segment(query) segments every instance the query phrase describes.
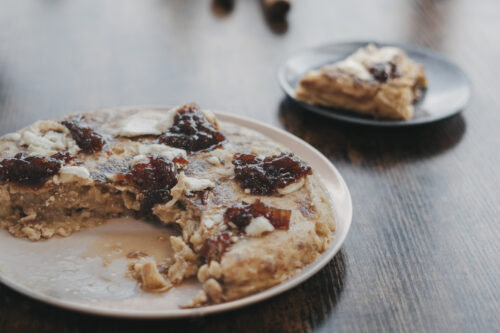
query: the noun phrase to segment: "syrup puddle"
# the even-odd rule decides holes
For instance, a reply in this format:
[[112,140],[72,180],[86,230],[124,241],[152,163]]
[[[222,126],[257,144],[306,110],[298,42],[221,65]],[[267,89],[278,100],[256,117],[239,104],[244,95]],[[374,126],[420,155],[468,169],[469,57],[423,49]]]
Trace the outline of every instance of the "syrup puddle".
[[91,258],[100,257],[104,267],[109,265],[115,260],[125,258],[130,254],[136,252],[154,258],[157,263],[164,262],[173,257],[173,251],[170,244],[169,237],[175,233],[166,226],[157,226],[151,223],[129,219],[119,219],[121,220],[107,222],[104,226],[98,228],[99,232],[96,238],[89,245],[87,250],[81,254],[83,258]]

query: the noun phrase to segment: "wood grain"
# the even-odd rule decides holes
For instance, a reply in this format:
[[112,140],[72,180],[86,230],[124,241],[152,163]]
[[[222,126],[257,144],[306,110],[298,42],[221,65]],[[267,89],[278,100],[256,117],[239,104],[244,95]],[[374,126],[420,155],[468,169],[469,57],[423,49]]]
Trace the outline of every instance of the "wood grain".
[[[284,294],[254,306],[218,315],[184,320],[154,321],[119,320],[89,316],[63,310],[31,300],[0,285],[0,332],[160,332],[169,331],[226,332],[423,332],[500,332],[500,189],[500,131],[500,95],[498,91],[500,40],[498,18],[500,3],[495,0],[476,2],[463,0],[295,1],[285,23],[277,26],[265,19],[260,1],[238,1],[222,15],[209,1],[172,1],[98,0],[58,1],[0,0],[0,136],[35,121],[77,111],[113,106],[149,104],[170,105],[196,101],[203,107],[241,114],[284,128],[314,145],[338,167],[350,188],[354,203],[354,217],[351,231],[341,251],[329,265],[305,283]],[[432,48],[454,60],[469,74],[474,86],[474,97],[463,114],[431,125],[407,129],[385,130],[348,125],[307,113],[285,98],[278,85],[276,75],[278,65],[289,55],[299,50],[333,41],[367,39],[408,42]]]

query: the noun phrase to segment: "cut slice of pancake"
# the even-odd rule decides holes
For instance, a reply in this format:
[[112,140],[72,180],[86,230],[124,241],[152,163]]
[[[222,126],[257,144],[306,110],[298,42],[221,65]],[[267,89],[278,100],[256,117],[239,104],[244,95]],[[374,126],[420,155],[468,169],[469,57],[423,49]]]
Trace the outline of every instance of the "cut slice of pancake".
[[422,89],[428,87],[423,66],[417,64],[408,58],[406,54],[401,49],[393,47],[384,47],[378,48],[370,44],[341,61],[336,63],[324,66],[320,69],[310,71],[300,80],[296,92],[296,99],[310,104],[349,110],[379,118],[384,118],[398,120],[406,120],[412,118],[414,111],[413,103],[420,97]]

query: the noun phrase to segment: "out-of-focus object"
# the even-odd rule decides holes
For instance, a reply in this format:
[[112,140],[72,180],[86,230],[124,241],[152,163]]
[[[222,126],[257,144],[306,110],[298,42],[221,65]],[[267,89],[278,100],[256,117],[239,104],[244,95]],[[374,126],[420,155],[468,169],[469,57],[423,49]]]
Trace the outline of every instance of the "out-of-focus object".
[[280,18],[284,18],[285,16],[288,12],[290,8],[291,3],[290,0],[263,0],[264,7],[267,15],[272,18],[278,19]]
[[213,0],[212,3],[212,9],[217,16],[223,17],[227,15],[233,10],[234,6],[234,0]]
[[418,100],[423,89],[427,88],[427,84],[423,66],[414,62],[400,48],[389,46],[377,48],[373,43],[359,49],[348,57],[338,62],[325,65],[319,70],[310,70],[300,81],[296,91],[296,98],[306,103],[328,107],[336,107],[380,118],[399,120],[407,120],[413,117],[413,103]]
[[[434,122],[449,117],[462,111],[467,104],[471,94],[471,87],[470,82],[465,73],[456,65],[437,53],[423,48],[406,44],[390,43],[379,43],[367,41],[347,42],[330,44],[307,50],[292,56],[280,67],[278,75],[281,86],[288,96],[305,108],[311,111],[328,117],[353,123],[385,127],[408,126]],[[402,49],[414,62],[424,65],[428,83],[428,87],[414,106],[414,116],[407,120],[391,120],[364,115],[336,108],[314,105],[300,101],[296,95],[296,90],[300,80],[311,70],[320,69],[325,65],[335,63],[346,58],[360,48],[372,43],[378,48],[392,46]]]

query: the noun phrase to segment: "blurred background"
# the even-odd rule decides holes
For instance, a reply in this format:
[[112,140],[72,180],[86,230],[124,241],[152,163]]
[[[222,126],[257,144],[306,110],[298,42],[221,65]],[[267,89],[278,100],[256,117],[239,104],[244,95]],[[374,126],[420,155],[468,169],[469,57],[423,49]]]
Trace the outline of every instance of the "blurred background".
[[[498,17],[488,4],[493,0],[474,1],[458,0],[422,0],[334,1],[330,0],[294,1],[286,18],[275,23],[267,19],[261,2],[248,0],[233,1],[225,10],[223,1],[152,0],[148,1],[126,0],[118,1],[102,0],[69,1],[51,0],[1,0],[0,6],[0,112],[5,112],[7,105],[13,115],[1,117],[0,134],[16,129],[44,115],[48,117],[70,112],[113,106],[147,104],[173,105],[195,101],[203,107],[240,113],[277,124],[276,111],[283,96],[276,79],[277,66],[288,56],[297,51],[324,43],[348,40],[374,40],[408,42],[429,47],[448,55],[464,67],[473,78],[493,74],[489,72],[477,73],[476,63],[466,63],[466,59],[485,60],[474,56],[478,48],[487,48],[488,44],[498,39],[496,30],[488,29],[488,24]],[[500,56],[497,49],[487,57],[495,58]]]

